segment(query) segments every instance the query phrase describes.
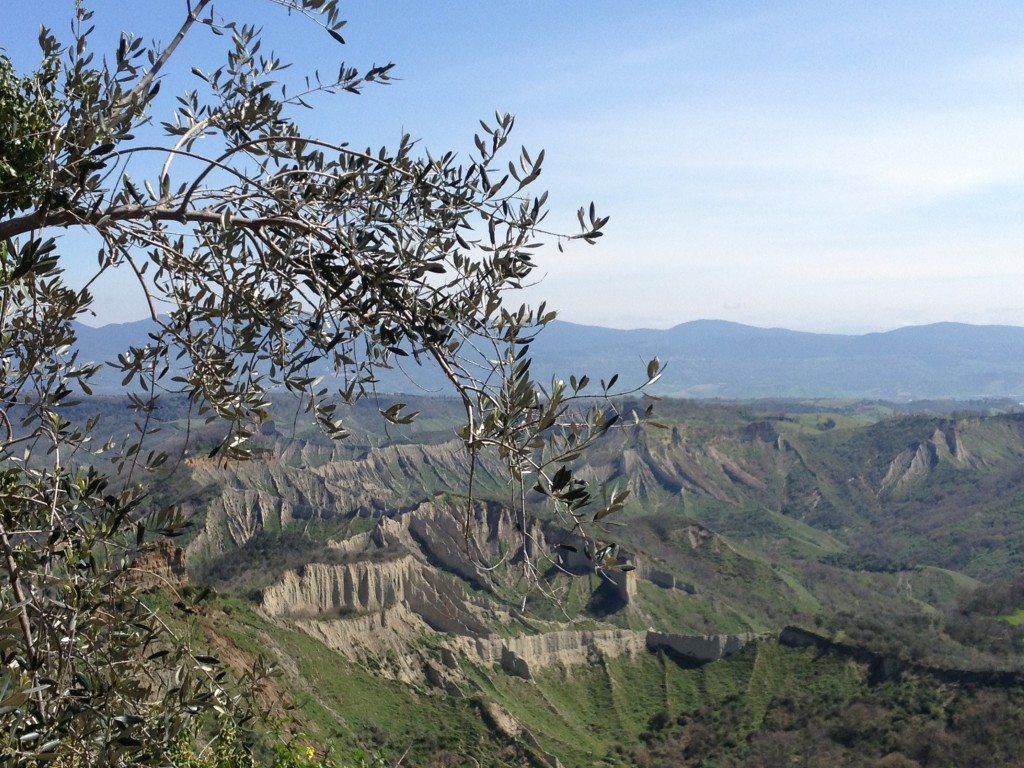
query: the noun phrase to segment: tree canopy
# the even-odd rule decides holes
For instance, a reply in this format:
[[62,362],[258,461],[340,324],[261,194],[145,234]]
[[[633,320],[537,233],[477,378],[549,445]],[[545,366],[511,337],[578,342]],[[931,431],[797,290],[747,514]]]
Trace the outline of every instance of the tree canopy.
[[[307,135],[298,117],[307,106],[390,81],[393,65],[282,76],[290,63],[263,49],[260,31],[242,20],[221,16],[211,0],[182,3],[180,25],[160,47],[124,31],[107,56],[93,53],[94,19],[87,3],[78,3],[69,41],[41,29],[42,65],[23,75],[0,53],[0,434],[0,542],[6,579],[0,591],[0,749],[22,765],[59,756],[61,766],[156,762],[202,712],[248,712],[218,661],[191,648],[188,599],[178,604],[182,622],[170,622],[138,599],[131,575],[138,556],[155,534],[173,534],[182,524],[173,509],[142,512],[147,476],[167,459],[146,442],[156,401],[167,393],[184,393],[199,418],[225,421],[230,431],[214,453],[244,459],[249,439],[269,414],[271,390],[287,389],[303,402],[330,437],[345,437],[342,405],[374,393],[375,372],[401,361],[440,367],[464,408],[463,442],[472,457],[487,449],[504,458],[517,493],[536,485],[586,544],[595,568],[618,567],[613,550],[594,537],[601,519],[620,508],[625,494],[612,490],[601,504],[570,468],[574,457],[620,418],[608,397],[615,380],[592,387],[585,375],[540,386],[530,375],[529,342],[555,314],[541,307],[510,307],[505,296],[533,278],[535,250],[543,240],[595,242],[608,220],[591,205],[579,209],[580,231],[568,236],[544,231],[548,195],[534,191],[545,153],[510,149],[514,117],[500,113],[483,122],[470,153],[431,153],[407,135],[394,148],[356,149],[340,138]],[[130,275],[157,326],[147,343],[104,363],[120,370],[138,430],[120,442],[94,443],[96,420],[72,421],[67,409],[89,397],[98,362],[78,359],[74,322],[91,311],[93,282],[112,272]],[[268,0],[310,30],[344,44],[335,0]],[[87,257],[67,249],[62,232],[90,230],[101,242],[91,279],[72,285],[64,268]],[[206,34],[208,61],[180,61],[183,40]],[[194,84],[174,101],[161,96],[161,84],[171,73]],[[380,407],[382,417],[398,424],[414,417],[397,401]],[[315,372],[327,364],[338,386],[326,385]],[[658,376],[658,362],[651,361],[646,379]]]

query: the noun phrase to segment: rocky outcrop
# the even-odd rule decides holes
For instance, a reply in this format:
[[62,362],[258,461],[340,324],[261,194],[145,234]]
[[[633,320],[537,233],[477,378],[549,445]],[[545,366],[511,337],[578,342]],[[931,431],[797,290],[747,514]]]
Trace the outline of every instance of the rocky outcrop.
[[[468,509],[442,496],[410,503],[411,490],[460,484],[467,468],[464,448],[457,443],[398,446],[348,455],[344,461],[309,455],[316,465],[299,468],[282,452],[276,460],[190,465],[198,485],[215,483],[223,490],[208,507],[204,546],[208,552],[243,543],[264,528],[283,528],[297,520],[357,515],[376,519],[371,531],[329,543],[323,560],[286,571],[261,593],[262,611],[294,626],[350,658],[398,679],[425,682],[454,696],[466,686],[462,662],[497,668],[526,679],[551,666],[572,667],[605,659],[660,651],[703,661],[714,660],[741,647],[747,636],[684,636],[654,631],[633,631],[604,626],[554,631],[519,620],[506,609],[504,575],[528,559],[537,574],[562,570],[585,577],[595,571],[580,542],[547,523],[525,517],[497,503],[475,502]],[[675,442],[617,455],[634,477],[664,489],[760,488],[756,463],[747,464],[716,450],[696,451],[679,436]],[[603,572],[602,604],[615,611],[635,603],[641,581],[677,594],[677,600],[691,599],[695,589],[652,560],[620,552],[635,570]],[[717,538],[693,525],[684,540],[694,549],[717,546]],[[754,451],[775,461],[776,446],[758,443]]]
[[891,462],[888,470],[880,485],[882,490],[898,490],[907,485],[925,477],[938,462],[937,452],[934,443],[928,441],[912,445],[895,457]]
[[418,649],[418,644],[422,637],[431,630],[424,620],[407,605],[401,604],[385,610],[343,618],[296,619],[292,623],[296,628],[321,642],[326,646],[348,658],[375,670],[383,676],[409,683],[422,682],[424,678],[424,661]]
[[[285,446],[282,450],[246,461],[230,461],[193,458],[186,459],[194,484],[218,489],[216,495],[205,506],[205,525],[189,551],[216,554],[243,545],[262,530],[284,528],[297,521],[331,519],[337,516],[357,514],[379,516],[390,510],[412,509],[428,500],[434,490],[465,486],[470,460],[461,441],[453,440],[441,443],[389,446],[354,454],[345,454],[342,460]],[[475,469],[478,484],[498,483],[493,467],[481,460]]]
[[[693,585],[683,581],[673,574],[659,569],[648,561],[642,560],[636,563],[636,569],[633,573],[634,580],[644,580],[666,590],[678,590],[690,595],[696,594],[696,589]],[[691,546],[697,546],[691,535],[690,540]]]
[[386,562],[361,562],[345,565],[332,565],[311,563],[293,571],[286,572],[278,583],[264,591],[262,598],[263,607],[272,614],[291,617],[325,616],[342,612],[360,613],[385,609],[397,604],[399,595],[403,596],[415,562],[409,555]]
[[536,671],[558,665],[568,667],[593,664],[603,658],[634,657],[642,653],[665,650],[680,656],[703,662],[718,660],[739,650],[755,636],[750,634],[732,635],[688,636],[650,631],[610,630],[561,631],[507,638],[450,638],[447,645],[472,662],[486,666],[499,665],[506,673],[530,680]]
[[382,613],[399,605],[405,606],[422,619],[425,624],[435,631],[474,635],[487,632],[487,627],[472,614],[459,587],[451,578],[420,563],[410,555],[383,561],[363,561],[341,565],[311,563],[284,574],[278,583],[265,590],[262,596],[262,606],[268,613],[289,618],[317,618],[330,620],[339,616]]
[[128,572],[128,584],[137,590],[144,591],[156,588],[178,587],[186,583],[188,579],[186,564],[185,551],[168,540],[160,540],[139,555]]
[[716,461],[723,472],[731,482],[762,490],[766,487],[765,481],[755,476],[740,466],[738,462],[713,446],[709,446],[707,450],[709,456]]
[[[442,505],[427,503],[404,515],[381,518],[373,530],[330,545],[342,562],[310,563],[288,572],[262,593],[262,610],[285,620],[339,652],[403,681],[423,681],[452,695],[460,694],[466,682],[460,662],[495,668],[531,681],[538,670],[558,665],[569,667],[594,663],[602,659],[661,651],[702,661],[713,661],[742,647],[750,636],[686,636],[660,632],[609,628],[539,632],[523,620],[524,634],[510,636],[495,629],[517,626],[517,618],[488,596],[496,587],[488,565],[501,557],[502,543],[521,534],[522,524],[499,505],[479,504],[471,511],[466,539],[466,518]],[[638,578],[648,580],[663,589],[677,590],[683,600],[694,590],[667,572],[641,560],[634,571],[607,573],[608,581],[627,602],[635,597]],[[525,524],[532,558],[549,548],[549,532],[533,520]],[[423,637],[430,635],[437,652],[422,652]]]
[[896,492],[925,478],[942,462],[947,462],[959,467],[974,465],[974,458],[966,448],[959,430],[953,424],[947,424],[941,427],[936,427],[930,438],[912,444],[892,459],[880,485],[880,492]]
[[505,672],[531,680],[534,671],[555,665],[572,666],[591,663],[602,657],[632,656],[646,650],[646,632],[611,630],[563,631],[513,637],[449,638],[448,645],[470,661],[487,666],[498,664]]
[[664,649],[680,656],[699,661],[714,661],[741,650],[747,643],[756,638],[756,634],[723,634],[694,636],[665,633],[651,631],[646,634],[647,647],[651,650]]

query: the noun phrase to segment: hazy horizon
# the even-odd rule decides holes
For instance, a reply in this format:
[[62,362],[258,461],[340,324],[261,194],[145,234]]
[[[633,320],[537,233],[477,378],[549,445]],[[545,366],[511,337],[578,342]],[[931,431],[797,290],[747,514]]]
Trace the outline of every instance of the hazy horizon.
[[[665,331],[692,323],[711,322],[719,322],[735,324],[762,330],[778,330],[825,335],[860,336],[871,334],[886,333],[907,328],[950,324],[980,327],[1007,327],[1024,329],[1024,324],[994,323],[960,323],[956,321],[940,320],[926,323],[912,324],[887,328],[870,328],[859,330],[819,330],[804,328],[759,325],[720,318],[693,318],[661,327],[649,326],[635,326],[631,327],[603,324],[599,322],[591,323],[579,322],[560,315],[556,321],[571,325],[617,331]],[[140,318],[99,322],[94,318],[76,318],[83,325],[96,330],[111,326],[128,325],[145,321],[149,318]]]

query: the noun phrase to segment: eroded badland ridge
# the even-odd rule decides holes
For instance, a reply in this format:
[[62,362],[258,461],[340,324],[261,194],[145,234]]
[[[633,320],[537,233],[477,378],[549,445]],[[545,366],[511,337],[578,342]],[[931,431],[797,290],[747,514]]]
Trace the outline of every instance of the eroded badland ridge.
[[[314,728],[339,745],[375,743],[411,752],[410,764],[427,764],[453,743],[487,764],[634,765],[670,749],[754,750],[782,696],[803,701],[794,681],[881,696],[879,685],[947,686],[945,719],[966,701],[953,694],[963,685],[980,685],[995,698],[1010,696],[1018,670],[1013,627],[997,616],[1015,611],[1013,592],[982,584],[1009,580],[1024,567],[1024,497],[1019,468],[1024,460],[1024,420],[1009,403],[987,404],[988,411],[899,413],[887,403],[700,403],[666,400],[658,403],[660,426],[630,426],[611,434],[588,457],[583,472],[596,480],[627,483],[632,495],[615,534],[633,571],[599,574],[558,544],[575,544],[531,499],[525,525],[510,511],[508,488],[497,465],[479,464],[472,503],[466,497],[468,458],[452,435],[443,401],[420,431],[360,432],[345,446],[331,446],[308,433],[265,428],[253,460],[224,462],[195,453],[168,477],[168,487],[194,514],[195,532],[187,546],[190,578],[243,598],[210,615],[209,628],[241,660],[268,653],[285,668],[284,688]],[[741,730],[684,738],[714,707],[732,707],[730,695],[745,703]],[[522,557],[529,558],[548,597],[524,588]],[[406,713],[390,730],[388,712],[367,704],[368,697]],[[813,638],[784,647],[776,639],[790,637]],[[459,722],[459,736],[439,725]]]

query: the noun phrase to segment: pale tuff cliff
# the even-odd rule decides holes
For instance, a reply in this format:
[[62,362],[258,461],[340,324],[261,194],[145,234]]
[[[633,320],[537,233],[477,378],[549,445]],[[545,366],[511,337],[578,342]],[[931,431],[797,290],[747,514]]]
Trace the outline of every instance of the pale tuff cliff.
[[[418,445],[397,445],[339,455],[319,455],[280,441],[280,448],[245,463],[189,459],[193,483],[217,490],[204,509],[206,521],[200,534],[190,546],[190,555],[213,556],[243,545],[264,530],[284,529],[297,522],[361,515],[374,517],[413,509],[441,493],[466,488],[470,460],[460,440]],[[792,451],[769,423],[759,429],[723,441],[721,445],[689,440],[684,425],[673,428],[668,439],[634,430],[608,437],[607,452],[590,456],[590,465],[581,468],[581,476],[596,480],[621,476],[632,493],[631,502],[649,509],[674,501],[684,494],[697,494],[729,504],[765,490],[771,478],[789,471],[796,460]],[[501,467],[482,459],[476,466],[475,482],[478,488],[491,488],[494,496],[508,487]],[[479,544],[485,548],[506,537],[515,522],[495,519],[493,510],[478,521],[488,531]],[[463,578],[475,578],[455,544],[445,553],[435,540],[432,547],[442,567],[459,570]],[[455,543],[463,538],[459,523],[443,524],[445,537]],[[423,537],[422,524],[412,521],[410,536]],[[540,530],[536,551],[544,550],[544,530]]]
[[[809,524],[828,519],[831,526],[846,526],[836,509],[854,509],[907,493],[941,468],[973,469],[1005,461],[993,446],[1019,444],[1015,423],[979,425],[970,421],[923,421],[893,441],[884,429],[868,430],[849,447],[857,453],[856,472],[836,483],[822,485],[815,480],[836,470],[817,456],[813,441],[795,421],[757,421],[709,435],[680,423],[667,430],[628,429],[608,435],[580,469],[580,475],[595,481],[616,480],[631,491],[627,513],[687,515],[708,507],[767,508]],[[194,459],[189,462],[192,483],[204,490],[202,530],[189,546],[189,556],[208,559],[240,547],[262,532],[283,530],[306,521],[391,516],[429,504],[436,497],[466,488],[470,462],[460,441],[347,450],[322,448],[320,453],[279,439],[273,451],[245,463]],[[482,587],[487,581],[466,556],[460,521],[423,521],[419,515],[401,527],[402,547],[417,547],[416,541],[429,537],[432,563]],[[498,555],[493,542],[518,538],[513,520],[487,509],[474,523],[486,533],[473,539],[480,551]],[[481,496],[501,499],[508,487],[499,467],[483,458],[476,468],[475,485]],[[548,530],[537,524],[528,537],[532,555],[548,551]]]
[[[465,486],[470,460],[460,440],[424,445],[393,445],[338,458],[304,452],[283,442],[279,456],[273,452],[242,462],[193,458],[186,461],[194,484],[216,489],[214,497],[204,504],[205,521],[201,532],[188,548],[190,556],[201,552],[208,556],[237,548],[264,530],[279,530],[297,522],[358,515],[379,516],[385,511],[411,508],[430,499],[436,492]],[[476,467],[477,484],[497,483],[485,461]]]
[[960,430],[953,426],[948,426],[944,429],[936,429],[930,439],[915,443],[909,446],[891,461],[887,472],[881,483],[880,492],[899,491],[905,487],[923,479],[943,460],[958,467],[973,466],[978,463],[974,456],[965,448]]
[[508,673],[530,680],[536,670],[555,665],[571,666],[595,663],[602,658],[629,656],[665,649],[681,656],[700,661],[716,660],[737,651],[757,635],[751,634],[688,636],[651,631],[608,630],[561,631],[507,638],[488,637],[484,638],[452,638],[447,645],[474,662],[487,665],[498,664]]
[[[397,517],[381,519],[375,530],[332,545],[347,561],[339,564],[311,563],[288,572],[263,592],[262,607],[267,613],[285,620],[352,659],[371,664],[404,681],[424,680],[453,694],[461,691],[465,683],[459,660],[531,679],[537,670],[556,665],[586,665],[602,658],[634,655],[659,650],[704,661],[717,659],[742,647],[752,635],[686,636],[654,631],[636,631],[613,628],[541,632],[487,596],[499,587],[486,563],[496,561],[500,544],[520,535],[510,514],[496,505],[478,505],[471,523],[470,541],[463,536],[464,521],[443,505],[427,504]],[[634,572],[617,574],[613,585],[625,605],[635,597],[638,578],[686,598],[688,588],[669,573],[642,562]],[[547,548],[545,530],[532,522],[527,529],[535,557]],[[434,636],[429,652],[422,649],[422,638]]]

